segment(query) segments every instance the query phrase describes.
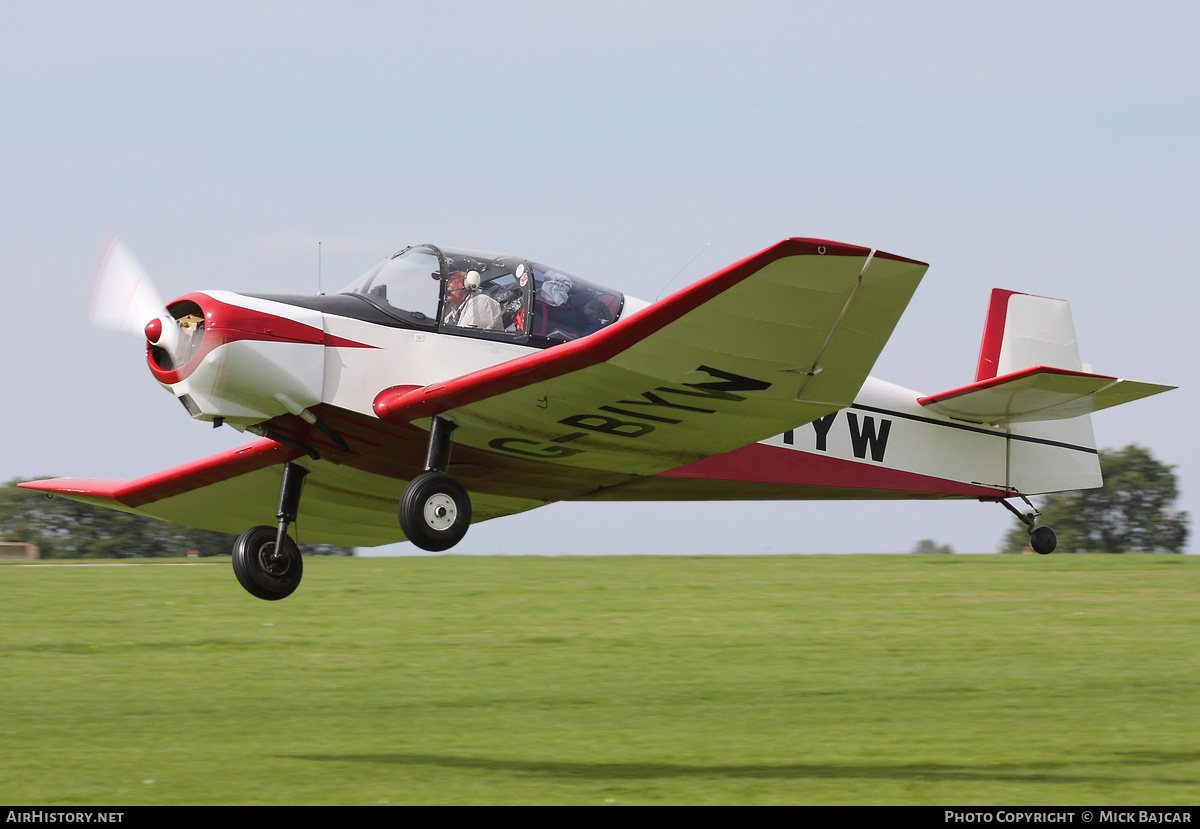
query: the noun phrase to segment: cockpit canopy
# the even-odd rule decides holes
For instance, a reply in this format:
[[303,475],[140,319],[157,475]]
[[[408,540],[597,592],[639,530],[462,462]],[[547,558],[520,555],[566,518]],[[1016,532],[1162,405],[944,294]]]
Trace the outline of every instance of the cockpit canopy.
[[623,295],[549,267],[516,257],[423,245],[407,248],[380,263],[339,293],[361,296],[379,309],[404,322],[427,328],[435,326],[439,332],[547,346],[593,333],[618,319],[624,304]]

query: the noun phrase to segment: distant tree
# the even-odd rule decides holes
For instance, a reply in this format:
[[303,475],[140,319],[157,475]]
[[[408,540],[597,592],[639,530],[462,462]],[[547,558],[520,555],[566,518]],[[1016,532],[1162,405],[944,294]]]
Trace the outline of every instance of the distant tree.
[[[1104,482],[1103,488],[1051,494],[1041,499],[1039,523],[1052,527],[1058,538],[1057,549],[1060,553],[1082,551],[1117,553],[1182,553],[1188,535],[1188,513],[1172,511],[1178,492],[1173,467],[1155,460],[1147,449],[1132,444],[1120,450],[1101,450],[1100,458]],[[1028,529],[1019,522],[1005,537],[1001,552],[1020,552],[1028,543]]]
[[[0,487],[0,540],[25,542],[37,545],[42,558],[109,558],[182,556],[195,549],[201,556],[230,555],[235,536],[181,525],[86,504],[59,497],[47,497],[47,493],[19,488],[15,479]],[[322,555],[353,555],[352,548],[329,545],[301,545],[303,553]]]
[[934,541],[930,539],[924,539],[919,541],[911,552],[914,554],[954,554],[952,547],[948,545],[939,545]]

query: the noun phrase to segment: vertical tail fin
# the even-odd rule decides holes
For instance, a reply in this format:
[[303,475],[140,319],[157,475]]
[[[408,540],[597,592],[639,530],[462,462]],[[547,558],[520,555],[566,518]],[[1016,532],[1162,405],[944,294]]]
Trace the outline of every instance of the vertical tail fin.
[[[989,380],[1033,367],[1056,368],[1074,372],[1083,372],[1069,302],[999,289],[992,289],[976,373],[976,381]],[[1068,419],[1009,424],[1008,485],[1019,492],[1028,493],[1094,488],[1103,484],[1090,414]]]
[[1023,369],[1041,366],[1077,371],[1082,371],[1069,302],[999,289],[992,289],[975,378],[977,382],[1009,374]]

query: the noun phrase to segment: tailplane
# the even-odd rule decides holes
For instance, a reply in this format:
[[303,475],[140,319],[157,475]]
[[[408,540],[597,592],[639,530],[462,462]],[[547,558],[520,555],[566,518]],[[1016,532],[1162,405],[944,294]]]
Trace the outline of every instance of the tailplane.
[[997,289],[991,294],[974,384],[918,399],[919,403],[930,411],[955,420],[1004,428],[1010,435],[1008,485],[1016,492],[1027,494],[1098,487],[1102,485],[1090,413],[1175,388],[1092,373],[1080,360],[1070,308],[1068,302]]

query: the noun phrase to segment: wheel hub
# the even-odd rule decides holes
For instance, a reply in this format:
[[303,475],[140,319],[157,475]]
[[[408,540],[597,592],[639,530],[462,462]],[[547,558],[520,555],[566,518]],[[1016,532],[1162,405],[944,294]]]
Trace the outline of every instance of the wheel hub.
[[427,499],[424,505],[423,513],[426,524],[431,529],[439,531],[445,531],[453,525],[457,516],[457,508],[453,499],[445,494],[439,493],[431,496]]
[[290,563],[286,554],[276,552],[276,546],[273,541],[262,546],[259,550],[258,558],[261,568],[272,576],[281,577],[287,573],[290,568]]

